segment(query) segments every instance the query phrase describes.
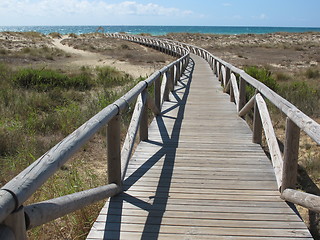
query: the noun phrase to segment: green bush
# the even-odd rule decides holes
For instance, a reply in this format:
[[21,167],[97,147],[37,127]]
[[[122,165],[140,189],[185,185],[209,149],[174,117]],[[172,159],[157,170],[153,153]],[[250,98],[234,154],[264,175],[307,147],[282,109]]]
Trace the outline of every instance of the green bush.
[[15,74],[14,81],[17,86],[28,89],[32,89],[40,91],[47,91],[56,88],[61,88],[70,89],[72,88],[80,90],[89,90],[92,86],[92,81],[89,75],[85,74],[76,75],[72,77],[69,77],[56,71],[43,69],[44,70],[32,69],[21,69]]
[[305,74],[308,79],[313,79],[318,78],[320,77],[320,73],[319,70],[315,69],[309,68],[306,72]]
[[275,79],[278,81],[287,81],[292,79],[292,76],[286,73],[282,72],[277,72],[273,75],[275,75]]
[[0,54],[2,55],[6,55],[8,53],[6,49],[2,48],[0,48]]
[[[264,84],[271,89],[275,91],[277,91],[279,86],[275,79],[272,76],[272,75],[271,71],[265,68],[261,68],[254,66],[244,67],[245,72],[254,78],[258,80]],[[250,86],[247,86],[247,98],[251,98],[254,94],[254,88]]]
[[133,81],[132,77],[128,74],[123,73],[112,67],[106,66],[104,67],[100,67],[96,68],[96,69],[98,76],[98,80],[99,84],[101,84],[106,87],[111,87],[120,86],[130,82],[131,81]]
[[51,32],[53,33],[49,33],[49,37],[50,36],[53,38],[58,38],[58,39],[62,38],[61,34],[57,32]]
[[247,67],[244,69],[246,73],[255,78],[264,84],[271,89],[275,91],[276,91],[278,87],[278,83],[276,81],[272,76],[272,75],[271,71],[265,68],[261,68],[254,66],[249,66],[251,67]]
[[279,94],[289,101],[294,105],[300,109],[302,111],[308,115],[319,116],[320,114],[320,108],[319,110],[320,102],[320,87],[313,86],[312,84],[302,81],[293,81],[293,82],[281,84],[279,88]]

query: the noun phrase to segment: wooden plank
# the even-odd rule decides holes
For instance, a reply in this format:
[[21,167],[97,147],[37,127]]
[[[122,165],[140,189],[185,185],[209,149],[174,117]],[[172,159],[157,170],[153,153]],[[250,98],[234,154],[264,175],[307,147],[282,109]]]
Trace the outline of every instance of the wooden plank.
[[[265,237],[243,236],[223,236],[203,235],[197,234],[187,233],[183,235],[164,233],[160,234],[161,240],[164,240],[181,239],[196,240],[228,240],[232,239],[245,240],[270,240],[270,237]],[[142,239],[142,233],[134,232],[121,232],[120,234],[116,231],[112,231],[110,232],[111,234],[106,238],[109,239],[131,239],[133,240],[138,239]],[[98,230],[95,235],[90,233],[90,234],[87,239],[92,240],[99,239],[103,238],[104,234],[103,235],[104,231],[99,232]],[[152,233],[143,233],[143,237],[146,239],[152,239],[157,238],[160,236],[156,236]],[[295,238],[289,237],[277,237],[277,240],[292,240]],[[306,239],[314,239],[311,237],[309,238],[303,238]]]
[[[303,225],[300,218],[296,215],[290,214],[278,214],[256,213],[230,213],[208,212],[203,212],[200,214],[196,212],[186,211],[159,211],[153,210],[149,211],[145,211],[141,209],[130,209],[132,210],[127,209],[123,214],[126,216],[135,216],[146,217],[150,214],[152,214],[156,217],[173,218],[182,218],[186,219],[190,218],[195,219],[205,219],[220,220],[218,219],[227,220],[235,220],[244,221],[249,219],[252,221],[271,221],[275,223],[280,222],[297,222]],[[118,215],[120,210],[111,208],[101,213],[97,219],[97,221],[106,221],[108,215]]]
[[[192,235],[205,235],[228,236],[263,236],[276,238],[279,237],[302,237],[309,238],[310,236],[308,230],[304,229],[288,229],[258,228],[247,228],[213,227],[203,227],[193,228],[189,226],[176,226],[162,225],[158,227],[157,225],[147,224],[149,225],[130,223],[132,224],[123,223],[120,228],[127,232],[154,233],[157,235],[161,235],[163,233],[175,234],[184,235],[188,233]],[[119,223],[108,223],[108,229],[115,229],[119,228]],[[102,224],[102,229],[106,229],[106,226]]]
[[[183,227],[187,226],[191,228],[204,227],[209,227],[216,228],[214,227],[233,228],[239,228],[241,225],[241,228],[262,229],[304,229],[305,231],[305,226],[299,222],[285,222],[275,221],[277,222],[269,221],[243,220],[235,219],[236,220],[224,219],[218,219],[184,218],[174,218],[164,217],[161,223],[161,226],[168,226]],[[130,216],[122,215],[121,221],[114,215],[109,215],[109,218],[97,219],[97,224],[94,226],[99,229],[105,228],[106,220],[108,220],[107,224],[117,223],[124,224],[145,224],[146,218],[149,218],[148,224],[153,225],[159,224],[159,220],[157,217],[153,217],[153,212],[145,216]]]

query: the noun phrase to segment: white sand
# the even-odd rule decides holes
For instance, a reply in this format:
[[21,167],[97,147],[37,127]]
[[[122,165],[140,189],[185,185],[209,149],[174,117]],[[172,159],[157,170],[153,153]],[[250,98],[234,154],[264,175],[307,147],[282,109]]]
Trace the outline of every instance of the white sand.
[[68,53],[74,56],[70,60],[70,64],[81,66],[89,66],[91,67],[108,65],[114,67],[119,70],[129,74],[133,76],[134,78],[149,76],[157,70],[156,68],[151,65],[149,66],[141,66],[130,64],[129,62],[116,60],[98,53],[94,53],[87,51],[76,49],[72,47],[62,44],[61,41],[67,37],[65,36],[61,39],[53,39],[53,45],[57,48],[62,50],[67,53]]

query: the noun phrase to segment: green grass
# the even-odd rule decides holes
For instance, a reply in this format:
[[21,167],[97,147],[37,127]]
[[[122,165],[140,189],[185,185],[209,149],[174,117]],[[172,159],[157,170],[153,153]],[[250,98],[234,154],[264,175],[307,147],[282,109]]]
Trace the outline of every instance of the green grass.
[[[316,79],[320,77],[319,70],[310,68],[302,74],[299,75],[304,75],[307,79],[295,80],[294,81],[294,77],[282,72],[272,73],[269,69],[253,66],[251,66],[244,69],[248,74],[255,78],[280,95],[289,101],[298,108],[309,116],[316,117],[320,117],[320,87],[318,82],[308,81],[310,79]],[[247,99],[254,95],[254,90],[251,86],[247,86]]]
[[316,117],[320,116],[320,86],[310,83],[306,81],[295,81],[290,81],[292,82],[281,83],[278,91],[280,95],[285,98],[297,107],[306,114],[310,116],[314,116]]
[[[2,186],[65,137],[76,129],[95,114],[121,96],[141,79],[135,80],[129,75],[108,67],[100,68],[94,68],[82,67],[79,71],[67,74],[60,71],[49,69],[37,69],[25,68],[15,71],[5,64],[0,64],[0,81],[1,85],[0,94],[0,185]],[[31,198],[28,203],[44,200],[105,184],[105,176],[97,176],[95,166],[89,159],[93,157],[85,150],[99,146],[89,143],[74,157],[72,162],[64,166],[38,191]],[[31,239],[75,239],[84,234],[89,227],[101,207],[101,203],[81,210],[48,224],[35,229],[28,233]],[[103,145],[105,133],[96,136]],[[123,116],[124,125],[128,123],[129,116]],[[70,232],[65,231],[65,226],[69,226]]]
[[[277,81],[275,79],[272,75],[272,72],[266,68],[263,68],[255,66],[249,66],[244,68],[244,71],[248,74],[254,78],[258,80],[264,84],[271,89],[275,91],[277,91],[279,86],[278,85]],[[255,90],[252,86],[248,85],[247,85],[246,89],[247,95],[247,99],[249,99],[254,95],[255,91]]]
[[308,79],[315,79],[320,77],[320,71],[317,69],[309,68],[306,72],[305,74]]

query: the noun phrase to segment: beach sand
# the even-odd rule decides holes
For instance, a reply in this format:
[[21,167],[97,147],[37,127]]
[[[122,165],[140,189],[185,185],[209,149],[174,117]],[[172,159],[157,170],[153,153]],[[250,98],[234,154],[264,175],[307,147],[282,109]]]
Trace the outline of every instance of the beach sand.
[[294,72],[311,67],[319,66],[320,60],[320,33],[284,33],[262,34],[224,35],[196,34],[180,33],[182,34],[170,34],[164,37],[171,39],[195,45],[206,49],[216,56],[240,68],[253,65],[260,66],[267,66],[276,71]]
[[[149,75],[174,59],[151,49],[118,39],[113,39],[107,38],[100,34],[87,34],[75,37],[64,36],[60,39],[55,39],[42,35],[0,32],[0,61],[22,65],[45,63],[55,65],[63,65],[67,64],[78,66],[86,65],[91,66],[111,65],[136,77]],[[275,72],[279,71],[293,73],[312,67],[320,67],[320,33],[285,33],[263,34],[222,35],[179,33],[164,35],[162,37],[192,44],[206,49],[218,57],[240,68],[253,65],[260,66],[266,66]],[[46,46],[49,47],[56,47],[68,53],[68,58],[57,57],[52,61],[38,57],[29,58],[25,56],[14,56],[14,53],[24,51],[28,48],[42,48]]]

